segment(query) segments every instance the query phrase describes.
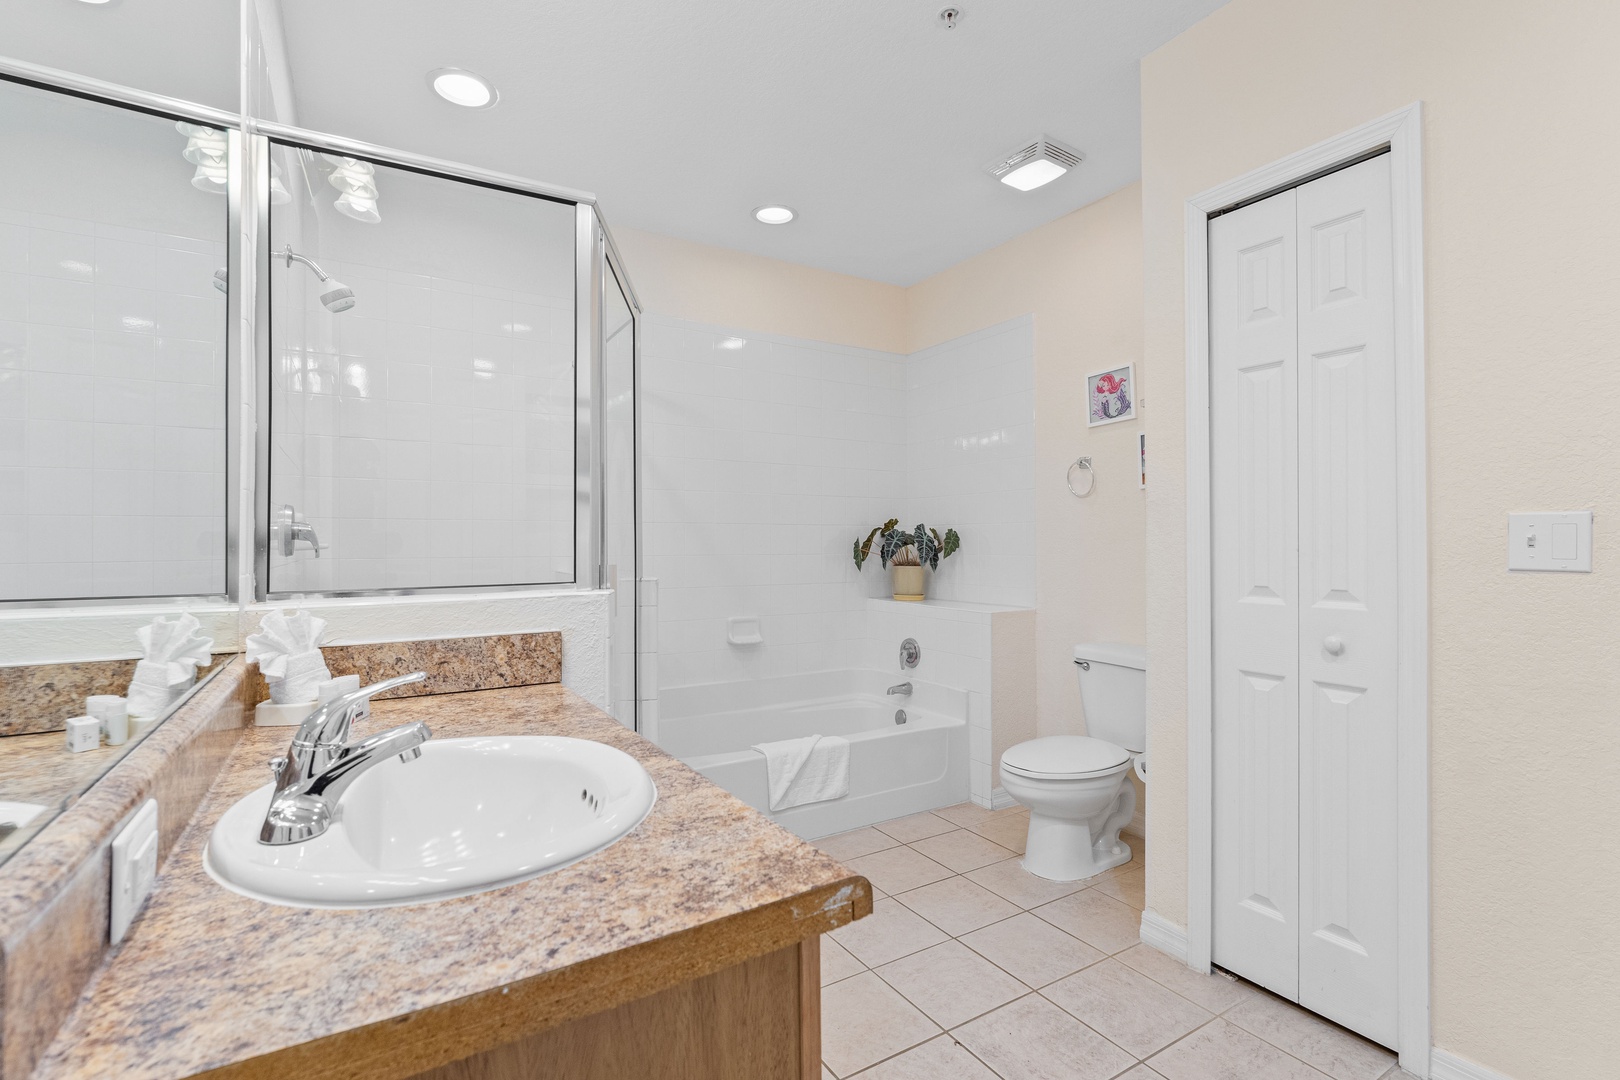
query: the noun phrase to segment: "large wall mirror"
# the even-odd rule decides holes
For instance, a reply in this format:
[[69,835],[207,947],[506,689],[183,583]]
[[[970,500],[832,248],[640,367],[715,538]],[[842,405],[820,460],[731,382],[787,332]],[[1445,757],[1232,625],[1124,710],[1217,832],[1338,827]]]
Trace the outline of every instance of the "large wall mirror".
[[17,82],[0,81],[0,346],[0,860],[15,849],[132,747],[163,711],[152,707],[132,738],[74,754],[65,748],[67,721],[86,713],[89,696],[125,694],[142,647],[134,632],[155,617],[189,613],[200,622],[194,639],[211,641],[200,670],[218,669],[207,652],[235,650],[236,608],[227,598],[227,477],[230,431],[227,385],[227,131]]

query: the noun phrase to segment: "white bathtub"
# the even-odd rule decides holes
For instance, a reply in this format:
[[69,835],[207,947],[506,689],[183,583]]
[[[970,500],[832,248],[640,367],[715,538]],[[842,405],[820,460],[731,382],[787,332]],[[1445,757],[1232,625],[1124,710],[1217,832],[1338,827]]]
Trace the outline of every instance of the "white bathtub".
[[[846,670],[761,680],[666,689],[660,695],[657,741],[664,749],[803,838],[815,838],[966,800],[969,794],[966,692],[915,681],[911,697],[886,696],[885,688],[907,680],[878,672]],[[749,748],[756,743],[814,735],[841,735],[850,741],[850,791],[843,798],[770,812],[764,756]],[[896,724],[895,711],[904,708],[907,723]]]

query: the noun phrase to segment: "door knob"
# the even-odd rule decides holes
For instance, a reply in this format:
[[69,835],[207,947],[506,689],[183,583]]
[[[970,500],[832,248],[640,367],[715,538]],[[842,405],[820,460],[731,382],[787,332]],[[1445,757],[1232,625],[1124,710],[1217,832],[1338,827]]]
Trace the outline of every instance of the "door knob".
[[1345,647],[1343,640],[1337,636],[1327,636],[1323,642],[1323,646],[1326,652],[1332,656],[1338,656],[1343,654]]

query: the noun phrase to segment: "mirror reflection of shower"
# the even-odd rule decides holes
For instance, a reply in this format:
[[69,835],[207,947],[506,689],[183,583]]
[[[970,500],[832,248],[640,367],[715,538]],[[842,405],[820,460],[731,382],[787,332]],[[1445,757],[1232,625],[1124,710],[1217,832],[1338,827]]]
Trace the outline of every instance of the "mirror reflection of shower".
[[323,285],[319,297],[320,301],[327,310],[335,314],[350,310],[356,305],[357,299],[354,290],[326,273],[312,260],[293,251],[289,243],[284,251],[275,253],[275,257],[284,259],[287,267],[291,267],[295,261],[309,268]]

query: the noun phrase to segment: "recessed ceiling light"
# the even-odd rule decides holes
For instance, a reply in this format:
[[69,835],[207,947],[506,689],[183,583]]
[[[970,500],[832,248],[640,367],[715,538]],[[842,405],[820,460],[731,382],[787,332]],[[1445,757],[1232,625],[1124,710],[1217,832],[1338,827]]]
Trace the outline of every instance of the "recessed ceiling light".
[[444,99],[456,105],[475,109],[491,107],[498,101],[498,93],[488,81],[471,72],[454,68],[441,68],[429,73],[428,80],[433,89]]
[[767,205],[759,207],[754,210],[754,216],[759,222],[770,225],[782,225],[793,221],[796,216],[795,211],[789,207],[777,205]]
[[110,0],[81,0],[81,2],[94,5],[102,5],[108,3]]
[[1022,191],[1029,191],[1042,186],[1058,178],[1081,162],[1083,156],[1078,152],[1041,135],[1014,153],[986,166],[986,170],[1006,184]]

